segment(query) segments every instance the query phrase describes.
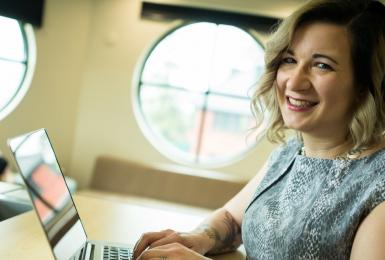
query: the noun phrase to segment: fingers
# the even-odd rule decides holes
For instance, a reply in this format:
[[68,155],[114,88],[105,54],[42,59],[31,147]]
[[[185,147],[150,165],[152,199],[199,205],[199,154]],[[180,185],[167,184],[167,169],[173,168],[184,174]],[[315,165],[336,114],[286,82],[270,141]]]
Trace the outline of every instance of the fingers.
[[143,234],[141,238],[139,239],[134,248],[134,252],[133,257],[135,259],[150,245],[156,241],[161,239],[174,231],[170,230],[163,230],[165,231],[155,232],[151,232]]
[[150,244],[150,248],[158,247],[164,245],[170,244],[172,243],[176,243],[176,242],[184,245],[188,247],[192,246],[187,244],[186,245],[185,240],[180,233],[173,231],[169,233],[164,237]]
[[154,248],[155,249],[148,250],[142,253],[137,259],[140,260],[156,259],[158,260],[163,258],[161,257],[164,257],[169,258],[166,249],[162,249]]
[[181,260],[179,259],[188,260],[205,260],[209,259],[197,253],[178,243],[170,243],[172,244],[168,244],[153,248],[149,249],[145,251],[139,256],[138,260],[160,259],[175,260]]
[[149,249],[141,254],[138,259],[139,260],[158,259],[156,260],[162,259],[166,259],[170,260],[175,259],[182,259],[180,253],[177,251],[183,249],[184,247],[178,243],[171,243],[173,244],[168,244],[164,245],[154,248]]

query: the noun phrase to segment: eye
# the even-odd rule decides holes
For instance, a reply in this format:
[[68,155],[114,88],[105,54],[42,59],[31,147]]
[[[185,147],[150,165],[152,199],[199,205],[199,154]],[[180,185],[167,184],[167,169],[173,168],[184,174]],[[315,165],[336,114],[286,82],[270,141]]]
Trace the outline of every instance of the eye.
[[325,63],[320,62],[316,62],[318,63],[315,63],[315,66],[320,69],[323,70],[333,70],[333,68],[329,65]]
[[281,62],[281,64],[295,64],[296,62],[294,58],[290,57],[284,57]]

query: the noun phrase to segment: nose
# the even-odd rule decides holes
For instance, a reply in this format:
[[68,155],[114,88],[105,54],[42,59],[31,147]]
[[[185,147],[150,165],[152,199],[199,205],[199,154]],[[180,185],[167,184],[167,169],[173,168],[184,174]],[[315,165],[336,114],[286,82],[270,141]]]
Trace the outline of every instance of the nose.
[[311,87],[311,83],[307,69],[304,67],[297,65],[289,71],[288,72],[288,77],[286,83],[286,88],[295,91],[301,91],[309,89]]

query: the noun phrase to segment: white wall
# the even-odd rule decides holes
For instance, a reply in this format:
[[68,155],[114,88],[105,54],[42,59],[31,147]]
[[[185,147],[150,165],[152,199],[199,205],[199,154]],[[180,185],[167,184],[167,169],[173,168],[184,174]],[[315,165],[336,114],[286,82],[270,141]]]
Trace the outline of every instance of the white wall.
[[87,40],[89,28],[90,0],[47,0],[45,7],[44,23],[42,29],[35,29],[37,55],[35,71],[29,91],[19,105],[13,112],[0,122],[0,149],[6,157],[10,158],[6,142],[7,138],[29,131],[43,127],[47,128],[54,144],[63,167],[68,170],[70,163],[75,130],[81,84],[81,80],[83,76]]

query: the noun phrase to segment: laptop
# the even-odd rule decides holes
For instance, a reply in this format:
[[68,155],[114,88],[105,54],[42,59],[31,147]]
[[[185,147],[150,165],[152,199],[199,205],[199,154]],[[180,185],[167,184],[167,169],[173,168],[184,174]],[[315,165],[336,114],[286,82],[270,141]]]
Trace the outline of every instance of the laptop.
[[80,218],[74,202],[60,167],[46,130],[40,129],[8,140],[8,145],[14,157],[42,227],[45,233],[53,254],[56,260],[87,260],[91,259],[104,260],[127,260],[132,258],[132,246],[101,241],[89,241]]

